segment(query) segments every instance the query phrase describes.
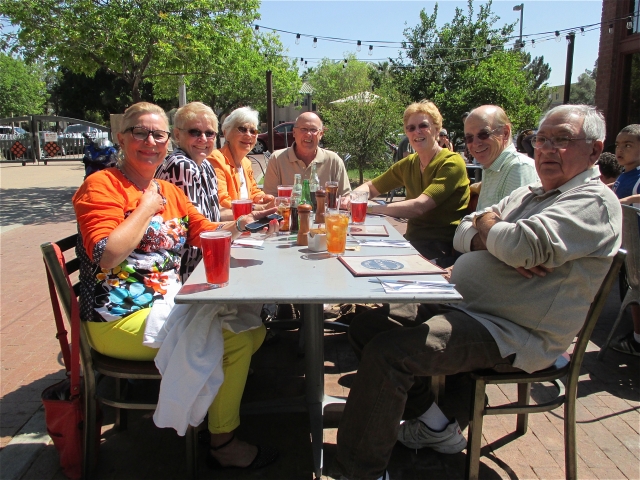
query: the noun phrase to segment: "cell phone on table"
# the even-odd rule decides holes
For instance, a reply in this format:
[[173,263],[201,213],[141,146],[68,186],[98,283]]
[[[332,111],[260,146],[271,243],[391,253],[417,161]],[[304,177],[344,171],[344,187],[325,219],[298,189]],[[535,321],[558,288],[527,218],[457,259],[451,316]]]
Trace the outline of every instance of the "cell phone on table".
[[254,222],[250,223],[245,226],[245,230],[249,231],[253,233],[257,232],[261,230],[268,225],[271,220],[276,220],[279,222],[285,218],[281,215],[274,213],[260,219]]

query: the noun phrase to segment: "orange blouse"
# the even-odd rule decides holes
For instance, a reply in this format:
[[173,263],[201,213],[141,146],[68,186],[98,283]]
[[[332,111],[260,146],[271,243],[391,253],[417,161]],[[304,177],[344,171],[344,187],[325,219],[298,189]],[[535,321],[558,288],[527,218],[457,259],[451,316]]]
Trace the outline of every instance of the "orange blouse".
[[[209,157],[207,158],[214,167],[218,184],[218,196],[221,207],[231,208],[231,200],[240,199],[240,193],[241,181],[240,176],[236,167],[229,147],[225,144],[221,149],[213,151]],[[244,157],[241,162],[247,188],[248,196],[257,204],[263,195],[264,197],[264,192],[258,188],[257,183],[254,178],[251,162],[247,157]]]

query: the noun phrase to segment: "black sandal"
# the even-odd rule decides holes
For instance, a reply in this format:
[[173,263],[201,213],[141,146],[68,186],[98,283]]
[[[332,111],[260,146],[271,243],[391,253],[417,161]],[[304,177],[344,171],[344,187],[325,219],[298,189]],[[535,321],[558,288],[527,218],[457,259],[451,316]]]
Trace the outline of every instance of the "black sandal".
[[[240,468],[241,469],[257,469],[265,467],[276,461],[279,455],[277,449],[273,447],[265,447],[257,446],[258,451],[251,463],[245,467],[235,466],[232,465],[226,466],[221,465],[218,460],[214,458],[211,454],[207,455],[206,460],[207,466],[212,469]],[[210,446],[210,450],[217,451],[227,447],[235,438],[235,432],[230,439],[217,447]]]

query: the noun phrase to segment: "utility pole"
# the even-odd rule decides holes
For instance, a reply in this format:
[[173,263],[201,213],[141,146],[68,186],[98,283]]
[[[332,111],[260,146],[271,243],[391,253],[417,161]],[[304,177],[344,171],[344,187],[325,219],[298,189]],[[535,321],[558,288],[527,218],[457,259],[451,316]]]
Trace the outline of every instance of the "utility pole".
[[565,75],[565,82],[563,104],[568,104],[570,96],[571,84],[573,62],[575,39],[575,32],[571,32],[565,37],[568,43],[567,48],[567,55]]
[[268,69],[266,73],[267,105],[267,116],[268,142],[267,148],[272,154],[274,150],[274,133],[273,129],[274,123],[273,98],[272,83],[272,71]]

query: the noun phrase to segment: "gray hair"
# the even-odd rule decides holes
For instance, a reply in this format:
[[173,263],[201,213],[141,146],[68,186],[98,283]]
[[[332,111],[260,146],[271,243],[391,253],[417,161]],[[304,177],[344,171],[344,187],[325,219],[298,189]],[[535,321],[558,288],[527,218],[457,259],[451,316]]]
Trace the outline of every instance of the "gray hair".
[[257,128],[259,125],[259,119],[258,112],[250,107],[242,107],[233,111],[227,116],[222,125],[222,131],[226,137],[227,132],[244,123],[248,123],[253,125]]
[[547,120],[551,115],[558,114],[566,116],[573,115],[578,115],[584,119],[582,129],[585,134],[586,140],[591,141],[604,141],[606,134],[606,126],[603,114],[594,107],[587,105],[568,105],[560,105],[546,112],[539,122],[539,126]]

